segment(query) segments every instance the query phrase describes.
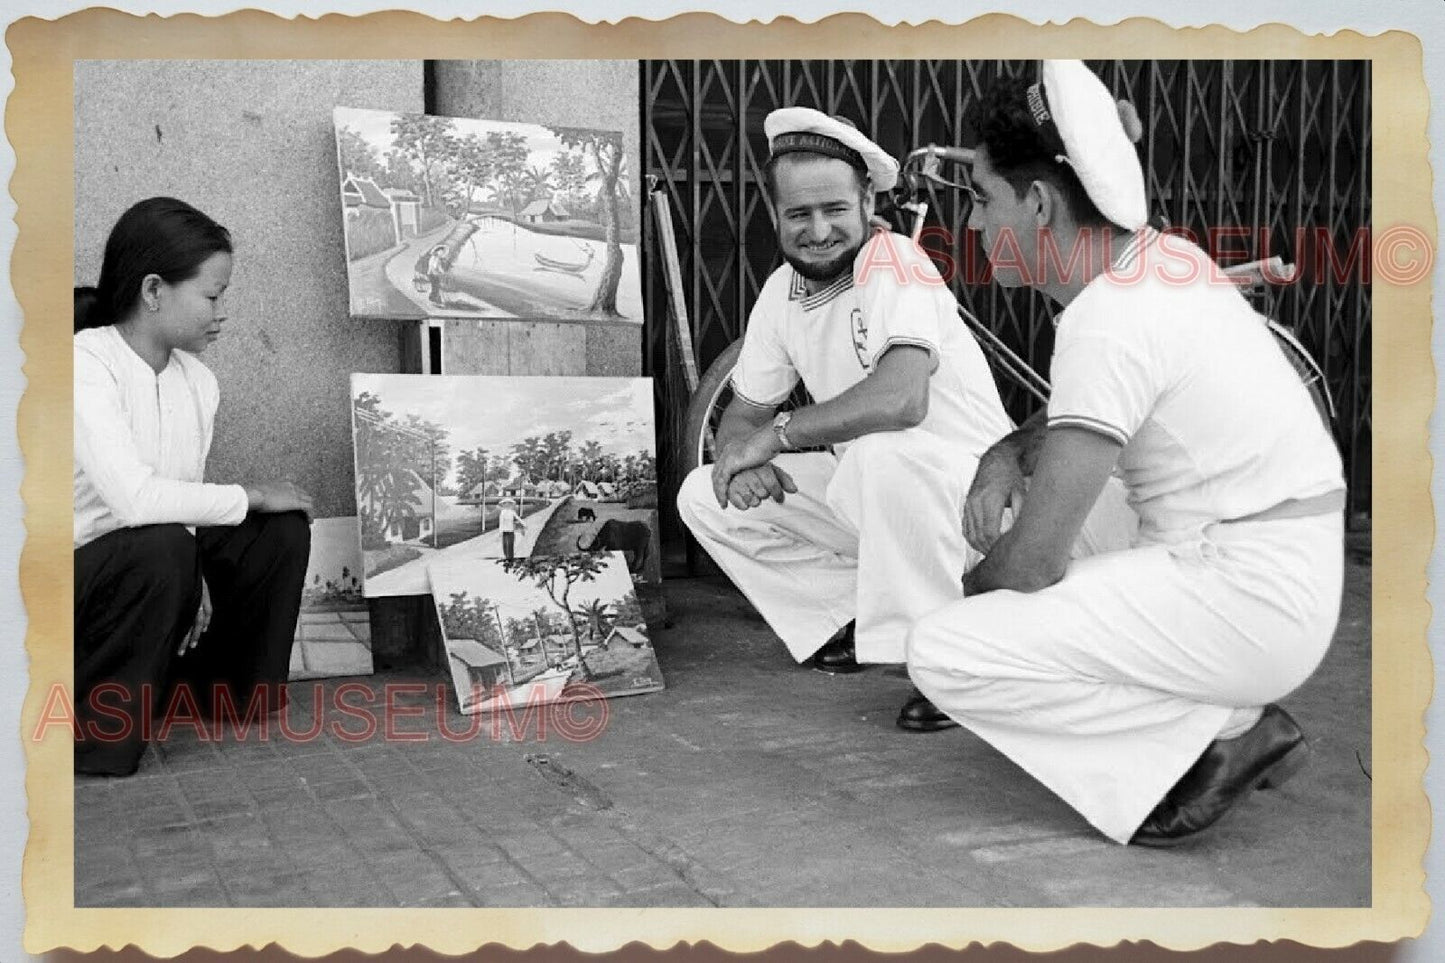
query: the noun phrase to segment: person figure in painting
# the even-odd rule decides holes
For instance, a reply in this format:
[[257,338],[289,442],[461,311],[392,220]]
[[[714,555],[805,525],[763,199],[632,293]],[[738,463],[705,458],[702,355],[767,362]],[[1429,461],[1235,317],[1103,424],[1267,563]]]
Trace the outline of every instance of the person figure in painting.
[[[960,527],[965,493],[978,456],[1012,428],[981,350],[957,315],[957,304],[931,261],[906,236],[871,229],[875,192],[890,190],[897,178],[898,163],[846,121],[807,108],[774,110],[764,122],[772,153],[764,172],[784,264],[768,278],[751,313],[733,383],[734,397],[721,418],[716,464],[693,471],[680,488],[678,509],[692,533],[757,609],[799,663],[812,655],[815,667],[828,672],[858,671],[869,663],[903,663],[907,633],[917,619],[957,598],[970,555]],[[926,732],[955,724],[915,692],[897,719],[901,728]],[[776,413],[801,379],[817,403],[790,412]],[[835,454],[794,450],[832,444]]]
[[426,273],[430,286],[428,299],[433,305],[443,306],[442,291],[441,285],[448,268],[445,245],[437,245],[430,252],[427,260]]
[[499,506],[498,527],[501,533],[503,552],[505,559],[511,559],[515,557],[515,538],[518,530],[525,534],[526,530],[526,525],[516,510],[517,504],[514,499],[507,497],[500,501]]
[[[1101,81],[1080,61],[1045,61],[1041,83],[1005,78],[983,100],[970,227],[979,231],[1000,284],[1032,286],[1062,304],[1051,368],[1052,392],[1046,411],[984,455],[967,500],[968,535],[988,556],[965,577],[965,597],[923,618],[909,637],[907,663],[912,680],[938,707],[1008,756],[1115,841],[1162,847],[1196,836],[1253,789],[1278,785],[1303,763],[1309,749],[1296,722],[1274,703],[1302,685],[1321,661],[1336,626],[1342,589],[1344,488],[1340,457],[1311,399],[1257,313],[1197,246],[1148,228],[1143,173],[1116,104]],[[1141,525],[1132,547],[1069,563],[1069,550],[1087,511],[1117,471]],[[1050,277],[1043,247],[1063,254],[1052,263],[1083,265]],[[1001,510],[1019,495],[1022,508],[1005,532]]]
[[183,201],[157,197],[135,204],[119,218],[107,240],[98,286],[75,291],[74,380],[74,661],[77,731],[74,758],[76,772],[124,776],[138,769],[146,734],[166,714],[211,716],[232,707],[243,719],[256,700],[270,712],[284,705],[284,687],[309,553],[311,497],[291,483],[213,484],[202,481],[219,397],[215,376],[195,357],[220,336],[226,317],[222,297],[231,275],[232,247],[228,231]]

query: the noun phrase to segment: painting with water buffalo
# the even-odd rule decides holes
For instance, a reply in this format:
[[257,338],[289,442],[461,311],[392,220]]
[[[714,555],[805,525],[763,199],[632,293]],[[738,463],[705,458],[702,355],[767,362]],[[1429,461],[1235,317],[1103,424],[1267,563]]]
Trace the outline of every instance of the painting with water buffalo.
[[643,317],[638,256],[640,205],[631,195],[622,132],[356,109],[337,107],[334,117],[352,316],[390,319],[440,317],[641,323]]
[[574,553],[495,559],[479,564],[453,558],[436,559],[428,565],[432,591],[461,712],[485,713],[559,701],[621,696],[660,690],[665,686],[626,560],[621,552]]
[[620,551],[633,578],[655,584],[660,581],[652,380],[645,378],[469,376],[353,373],[351,377],[356,493],[365,597],[427,594],[430,589],[426,566],[437,559],[483,560],[587,552]]

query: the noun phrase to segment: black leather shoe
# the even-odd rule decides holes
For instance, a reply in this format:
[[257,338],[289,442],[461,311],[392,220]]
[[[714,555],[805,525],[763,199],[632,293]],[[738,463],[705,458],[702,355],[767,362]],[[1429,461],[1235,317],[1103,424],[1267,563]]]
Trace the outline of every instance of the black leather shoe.
[[837,635],[817,651],[813,657],[813,668],[828,674],[848,674],[863,671],[867,666],[859,663],[856,659],[854,635],[854,622],[850,621]]
[[900,711],[897,721],[898,728],[914,732],[930,732],[957,727],[959,724],[936,707],[928,698],[915,689]]
[[1278,787],[1308,762],[1310,748],[1297,724],[1283,709],[1269,704],[1255,725],[1237,738],[1214,741],[1157,806],[1130,841],[1143,846],[1169,847],[1193,838],[1212,825],[1252,789]]

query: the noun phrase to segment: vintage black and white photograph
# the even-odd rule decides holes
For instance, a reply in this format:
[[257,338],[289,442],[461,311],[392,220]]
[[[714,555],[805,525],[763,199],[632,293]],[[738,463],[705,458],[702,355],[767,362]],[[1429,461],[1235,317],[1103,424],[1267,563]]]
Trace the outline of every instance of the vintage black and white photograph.
[[[74,901],[78,907],[451,907],[1106,908],[1370,908],[1377,840],[1372,739],[1372,88],[1379,65],[1366,59],[1193,60],[111,60],[75,64]],[[596,377],[583,352],[624,375]]]

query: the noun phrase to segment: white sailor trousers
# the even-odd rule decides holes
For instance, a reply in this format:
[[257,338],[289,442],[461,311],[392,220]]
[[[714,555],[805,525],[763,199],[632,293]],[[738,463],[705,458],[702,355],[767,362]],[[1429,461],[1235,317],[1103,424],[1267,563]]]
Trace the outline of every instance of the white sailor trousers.
[[838,458],[826,453],[783,454],[775,461],[799,486],[781,505],[770,500],[753,509],[718,508],[712,489],[710,465],[695,470],[684,482],[677,498],[680,515],[700,544],[747,597],[799,663],[809,657],[849,620],[856,620],[856,652],[860,663],[903,662],[907,632],[919,617],[961,597],[961,576],[978,558],[962,536],[962,504],[978,461],[923,429],[909,430],[869,434],[850,443]]
[[1275,702],[1299,686],[1321,662],[1338,620],[1343,571],[1343,534],[1340,514],[1214,525],[1192,535],[1076,560],[1059,583],[1035,593],[996,591],[956,601],[922,619],[908,639],[907,666],[916,686],[943,711],[999,750],[1071,805],[1104,834],[1123,844],[1217,735],[1234,709]]

